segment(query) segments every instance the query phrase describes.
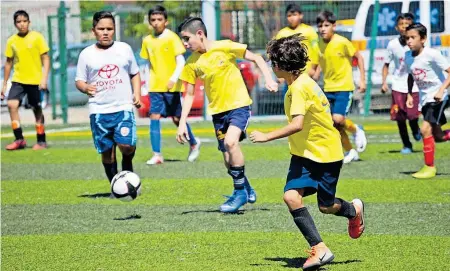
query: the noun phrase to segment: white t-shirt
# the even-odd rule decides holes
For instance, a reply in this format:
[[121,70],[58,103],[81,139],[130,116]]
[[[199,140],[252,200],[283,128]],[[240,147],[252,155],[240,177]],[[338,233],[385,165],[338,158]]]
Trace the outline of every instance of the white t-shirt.
[[98,49],[95,44],[86,48],[80,53],[77,66],[77,72],[75,82],[80,80],[97,86],[94,97],[89,98],[89,108],[90,114],[100,114],[112,113],[122,111],[132,111],[133,105],[133,94],[131,84],[130,76],[139,73],[139,69],[137,65],[135,57],[130,46],[123,42],[115,41],[111,47],[105,50]]
[[[397,39],[392,40],[388,43],[387,50],[387,55],[385,63],[389,64],[390,62],[394,61],[394,70],[392,76],[392,87],[391,85],[392,90],[403,93],[408,93],[408,87],[407,83],[408,75],[407,69],[404,61],[406,52],[409,51],[409,47],[407,45],[403,46],[400,42],[398,37]],[[416,84],[414,83],[413,92],[417,92],[419,91]]]
[[[443,72],[450,67],[448,60],[437,50],[427,47],[426,46],[418,56],[413,57],[411,51],[406,52],[405,56],[405,60],[407,67],[407,71],[412,74],[420,92],[420,102],[421,106],[425,105],[426,103],[435,102],[434,97],[439,90],[445,79]],[[447,94],[447,90],[446,89],[444,93],[444,99]]]

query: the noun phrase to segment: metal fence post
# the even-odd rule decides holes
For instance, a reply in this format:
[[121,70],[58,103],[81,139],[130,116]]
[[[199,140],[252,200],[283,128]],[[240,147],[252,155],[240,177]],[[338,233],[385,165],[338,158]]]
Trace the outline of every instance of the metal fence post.
[[56,97],[56,92],[55,77],[56,75],[55,70],[53,66],[53,41],[52,24],[52,20],[53,16],[47,16],[47,22],[48,32],[50,51],[49,49],[50,65],[51,78],[50,87],[50,91],[52,111],[52,118],[54,121],[57,117],[56,110],[56,102],[57,104]]
[[68,9],[65,6],[65,2],[61,0],[58,10],[58,22],[59,44],[60,70],[60,100],[60,104],[62,112],[63,123],[67,124],[68,113],[67,88],[67,62],[66,29],[66,13]]
[[378,0],[375,0],[375,1],[372,20],[371,31],[370,50],[369,65],[368,73],[367,88],[365,95],[365,97],[364,116],[368,117],[370,108],[371,100],[372,80],[372,76],[374,61],[374,51],[376,48],[376,40],[378,29],[378,14],[380,5]]

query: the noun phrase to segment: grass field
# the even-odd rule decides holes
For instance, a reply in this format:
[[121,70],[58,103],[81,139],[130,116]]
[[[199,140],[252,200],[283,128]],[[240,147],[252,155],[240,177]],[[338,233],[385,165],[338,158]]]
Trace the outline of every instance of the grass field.
[[[217,211],[219,206],[231,192],[232,182],[224,169],[221,156],[217,149],[211,122],[192,124],[194,131],[203,141],[199,162],[186,163],[187,147],[178,145],[174,140],[175,131],[172,125],[164,123],[163,150],[167,163],[153,168],[144,164],[150,156],[147,127],[140,127],[137,154],[134,161],[136,172],[142,177],[143,195],[133,202],[125,203],[109,198],[109,188],[98,153],[94,150],[89,130],[60,132],[47,135],[50,149],[38,152],[29,149],[13,152],[1,151],[1,190],[2,270],[241,270],[290,270],[301,267],[306,257],[307,244],[300,234],[282,200],[282,191],[290,157],[286,139],[259,146],[243,141],[247,173],[258,194],[258,201],[253,205],[246,205],[239,214],[225,215]],[[349,200],[358,196],[366,202],[366,232],[359,240],[352,240],[347,236],[347,219],[322,214],[317,210],[314,196],[306,199],[308,207],[324,240],[336,255],[335,261],[320,270],[450,270],[450,143],[437,144],[436,159],[439,175],[431,180],[415,180],[409,174],[420,169],[423,163],[422,143],[414,143],[415,153],[405,156],[399,153],[401,146],[394,122],[369,120],[365,124],[370,142],[360,161],[343,167],[337,195]],[[282,126],[284,122],[253,123],[248,130],[268,130]],[[2,148],[13,139],[4,135],[11,132],[9,127],[2,127]],[[35,143],[35,136],[28,136],[29,146]]]

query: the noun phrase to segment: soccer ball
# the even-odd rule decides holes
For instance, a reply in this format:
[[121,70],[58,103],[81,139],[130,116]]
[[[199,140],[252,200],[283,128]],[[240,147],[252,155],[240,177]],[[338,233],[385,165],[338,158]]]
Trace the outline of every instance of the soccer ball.
[[128,202],[133,200],[137,198],[141,193],[141,184],[140,177],[136,173],[129,171],[123,171],[116,174],[113,178],[111,182],[111,192],[114,196],[122,201],[126,201]]

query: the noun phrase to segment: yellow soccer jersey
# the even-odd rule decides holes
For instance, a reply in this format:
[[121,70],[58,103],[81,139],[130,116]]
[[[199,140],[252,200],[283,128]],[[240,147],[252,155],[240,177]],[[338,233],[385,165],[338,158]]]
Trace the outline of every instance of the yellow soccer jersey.
[[207,112],[213,115],[234,109],[250,105],[252,102],[241,74],[236,62],[236,58],[244,58],[247,45],[242,44],[226,40],[221,41],[213,41],[210,48],[207,52],[202,54],[195,52],[189,57],[181,75],[180,79],[191,84],[195,84],[195,79],[199,78],[203,80],[206,93],[209,103]]
[[292,122],[293,116],[300,115],[304,115],[304,121],[303,130],[288,137],[289,145],[291,154],[302,157],[321,163],[326,163],[338,161],[343,159],[343,152],[340,139],[340,135],[338,131],[334,126],[330,112],[330,105],[325,95],[317,83],[306,74],[301,74],[289,87],[285,96],[284,105],[285,113],[289,123]]
[[186,51],[183,44],[178,36],[173,32],[166,28],[163,33],[158,37],[151,35],[144,38],[141,49],[140,56],[144,59],[149,60],[150,64],[149,92],[183,92],[183,87],[182,82],[178,80],[172,89],[168,90],[167,85],[176,68],[176,56],[182,54]]
[[308,40],[304,42],[308,50],[308,55],[310,59],[305,67],[305,71],[307,71],[311,68],[311,64],[318,62],[318,35],[314,29],[314,28],[308,25],[301,23],[296,29],[292,29],[288,27],[281,29],[277,34],[275,38],[278,39],[290,36],[294,34],[300,33]]
[[344,37],[337,34],[334,34],[329,42],[325,43],[322,38],[319,41],[319,62],[312,62],[320,65],[323,73],[324,81],[324,92],[352,91],[356,88],[353,81],[352,66],[352,57],[355,55],[356,51],[352,43]]
[[42,78],[42,66],[41,55],[48,52],[49,48],[43,36],[38,32],[34,31],[30,31],[24,38],[16,34],[12,36],[7,40],[5,52],[5,56],[9,58],[13,58],[13,65],[14,73],[12,78],[12,82],[34,85],[39,85]]

